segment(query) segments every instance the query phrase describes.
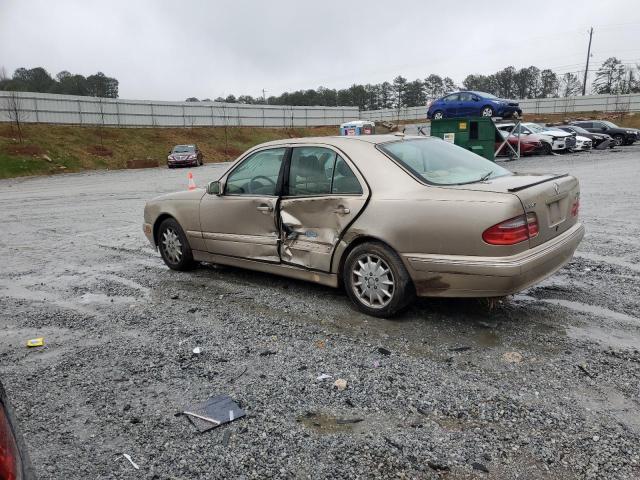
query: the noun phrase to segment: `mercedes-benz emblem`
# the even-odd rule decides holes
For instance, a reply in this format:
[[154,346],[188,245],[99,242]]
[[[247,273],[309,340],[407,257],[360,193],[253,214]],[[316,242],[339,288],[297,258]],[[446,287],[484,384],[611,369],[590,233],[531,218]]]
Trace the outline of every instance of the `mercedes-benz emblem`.
[[554,182],[553,185],[554,189],[556,194],[559,194],[559,186],[558,184]]

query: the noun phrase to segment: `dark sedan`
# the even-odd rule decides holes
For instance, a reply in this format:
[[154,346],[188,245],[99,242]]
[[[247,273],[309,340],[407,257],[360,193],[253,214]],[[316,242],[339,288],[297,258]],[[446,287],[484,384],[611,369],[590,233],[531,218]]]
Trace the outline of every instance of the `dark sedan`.
[[427,113],[428,118],[436,120],[444,118],[469,117],[477,116],[510,118],[511,117],[519,117],[523,114],[518,104],[515,100],[502,99],[488,93],[473,91],[460,91],[448,95],[432,102],[429,106]]
[[590,120],[588,121],[579,121],[571,122],[570,125],[575,125],[581,127],[590,132],[595,133],[604,133],[612,137],[615,145],[632,145],[638,138],[635,129],[620,127],[608,121],[594,120]]
[[167,160],[167,164],[169,168],[173,168],[177,166],[196,166],[203,165],[203,155],[196,144],[189,145],[176,145],[169,153]]
[[29,460],[25,447],[24,442],[18,430],[15,416],[11,407],[8,402],[4,389],[0,382],[0,479],[5,480],[31,480],[35,478]]
[[574,133],[577,135],[589,138],[593,143],[593,148],[601,150],[608,148],[613,148],[615,145],[615,143],[610,135],[603,133],[594,133],[590,132],[579,126],[575,125],[560,125],[553,127],[560,129],[569,133]]

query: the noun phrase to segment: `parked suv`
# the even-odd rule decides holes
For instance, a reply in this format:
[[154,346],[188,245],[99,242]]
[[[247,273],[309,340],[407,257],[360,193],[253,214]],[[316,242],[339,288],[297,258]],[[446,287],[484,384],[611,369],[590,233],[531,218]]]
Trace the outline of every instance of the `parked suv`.
[[203,165],[203,155],[196,144],[189,145],[176,145],[169,153],[167,160],[167,164],[169,168],[173,168],[177,166],[196,166]]
[[593,144],[593,148],[601,150],[608,148],[613,148],[615,145],[612,138],[608,134],[600,133],[592,133],[577,125],[559,125],[554,127],[570,133],[574,133],[578,136],[589,138]]
[[523,114],[518,103],[513,100],[502,99],[488,93],[473,91],[460,91],[448,95],[432,102],[429,106],[427,113],[428,119],[436,119],[462,117],[482,116],[487,117],[519,117]]
[[578,121],[572,122],[569,124],[579,126],[592,133],[604,133],[611,136],[616,146],[625,145],[632,145],[638,138],[635,129],[620,127],[608,121],[592,120],[587,121]]

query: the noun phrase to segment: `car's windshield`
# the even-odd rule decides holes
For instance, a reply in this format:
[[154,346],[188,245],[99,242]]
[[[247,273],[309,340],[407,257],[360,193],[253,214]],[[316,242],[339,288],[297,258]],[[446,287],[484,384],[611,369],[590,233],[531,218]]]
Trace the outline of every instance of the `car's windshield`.
[[534,123],[527,123],[522,125],[527,128],[533,132],[536,133],[544,132],[543,131],[547,129],[541,126]]
[[610,128],[619,128],[619,127],[611,122],[607,121],[603,121],[601,122]]
[[567,130],[570,130],[577,133],[585,133],[589,134],[590,132],[581,127],[577,126],[572,126]]
[[178,145],[173,148],[173,153],[190,153],[195,151],[195,145]]
[[452,185],[477,182],[481,180],[508,175],[512,175],[510,171],[476,154],[457,146],[439,139],[421,139],[403,140],[382,144],[379,148],[408,170],[419,180],[438,185]]

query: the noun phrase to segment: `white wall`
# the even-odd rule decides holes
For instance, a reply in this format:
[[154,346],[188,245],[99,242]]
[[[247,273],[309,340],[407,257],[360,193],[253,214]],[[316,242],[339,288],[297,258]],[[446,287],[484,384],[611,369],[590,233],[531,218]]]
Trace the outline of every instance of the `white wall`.
[[15,93],[19,100],[25,123],[45,123],[87,125],[98,125],[136,127],[154,127],[229,126],[282,127],[335,126],[347,121],[359,118],[358,107],[304,107],[233,104],[210,102],[160,102],[139,100],[103,99],[92,97],[23,92],[10,92],[0,91],[0,122],[11,121],[8,112],[8,97]]

